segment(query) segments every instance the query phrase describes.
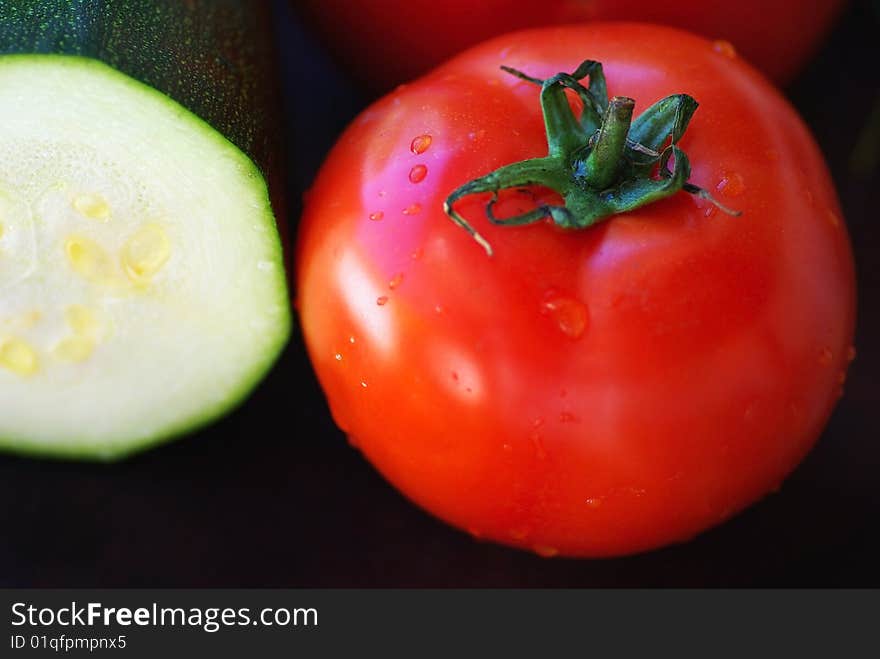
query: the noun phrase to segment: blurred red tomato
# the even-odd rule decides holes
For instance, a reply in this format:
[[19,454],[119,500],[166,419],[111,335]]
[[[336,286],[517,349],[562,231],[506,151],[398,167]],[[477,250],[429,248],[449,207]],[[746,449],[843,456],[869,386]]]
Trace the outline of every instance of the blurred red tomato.
[[294,5],[300,5],[311,23],[327,40],[346,68],[376,91],[383,91],[417,76],[456,53],[481,41],[513,30],[591,20],[622,20],[658,23],[686,29],[711,39],[729,42],[740,54],[774,80],[783,83],[793,78],[818,46],[843,4],[843,0],[743,0],[719,2],[703,0],[679,0],[672,2],[648,0],[293,0]]

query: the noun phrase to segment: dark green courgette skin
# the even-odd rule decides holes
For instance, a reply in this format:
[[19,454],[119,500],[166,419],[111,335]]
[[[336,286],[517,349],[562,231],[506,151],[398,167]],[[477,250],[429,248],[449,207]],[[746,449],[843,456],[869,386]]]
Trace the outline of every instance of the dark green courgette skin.
[[266,178],[277,217],[284,217],[281,116],[270,5],[261,0],[0,0],[0,53],[56,53],[93,57],[163,92],[209,123],[254,160]]

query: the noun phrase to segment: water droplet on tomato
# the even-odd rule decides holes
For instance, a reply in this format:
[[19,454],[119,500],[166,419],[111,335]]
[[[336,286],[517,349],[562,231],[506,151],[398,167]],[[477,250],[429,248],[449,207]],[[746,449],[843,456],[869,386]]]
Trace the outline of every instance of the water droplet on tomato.
[[351,344],[355,344],[356,340],[354,336],[350,336],[349,339],[349,343]]
[[728,40],[714,40],[712,46],[714,51],[728,58],[733,59],[737,57],[737,53],[735,47]]
[[852,345],[848,347],[847,354],[847,362],[851,362],[855,360],[857,354],[855,346]]
[[419,155],[428,150],[432,143],[432,136],[429,134],[423,134],[414,138],[411,143],[410,149],[413,154]]
[[560,422],[565,423],[572,423],[578,421],[577,417],[573,413],[566,411],[560,412],[559,418]]
[[602,502],[601,498],[595,497],[590,497],[585,500],[586,505],[590,508],[595,509],[599,508],[601,506]]
[[513,540],[520,541],[524,540],[529,534],[530,530],[529,527],[515,527],[509,531],[509,535]]
[[540,545],[536,545],[533,547],[533,551],[540,556],[546,558],[551,558],[556,556],[559,554],[559,550],[555,548],[550,546]]
[[420,164],[413,166],[409,173],[409,178],[410,182],[414,183],[418,183],[424,180],[427,175],[428,171],[427,167],[423,164]]
[[502,446],[503,450],[507,452],[513,451],[512,450],[512,446],[508,443],[503,443]]
[[413,203],[402,211],[404,215],[410,216],[419,214],[421,211],[421,207],[418,203]]
[[833,360],[833,353],[830,347],[825,347],[820,351],[819,362],[820,364],[826,366],[831,364]]
[[838,384],[842,386],[841,387],[845,384],[847,377],[846,371],[841,370],[838,374]]
[[589,322],[589,311],[586,305],[578,300],[551,292],[542,301],[541,310],[543,314],[548,315],[555,321],[560,331],[568,337],[575,340],[580,338],[586,330]]
[[366,381],[362,380],[361,380],[360,384],[362,388],[367,388],[368,385],[367,385]]
[[840,224],[840,219],[838,215],[832,210],[828,209],[826,216],[827,219],[833,228],[838,228]]
[[730,517],[734,511],[734,507],[727,505],[719,509],[715,516],[716,523],[720,523],[724,521]]
[[434,309],[435,313],[439,315],[444,313],[446,308],[442,305],[438,304],[439,305],[435,305]]
[[739,197],[745,190],[745,184],[741,175],[736,172],[725,172],[718,184],[716,186],[717,191],[727,197]]
[[336,361],[342,361],[343,357],[342,353],[336,352],[338,353],[335,353],[334,357]]
[[377,306],[382,306],[386,304],[389,300],[388,296],[379,296],[376,301]]
[[377,211],[369,214],[369,219],[373,221],[379,221],[383,219],[384,215],[385,214],[381,211]]
[[539,432],[535,431],[530,434],[529,438],[533,446],[535,452],[535,456],[538,460],[542,460],[546,459],[547,455],[542,436]]
[[391,279],[388,284],[389,289],[393,290],[397,288],[402,282],[404,277],[403,273],[397,273]]

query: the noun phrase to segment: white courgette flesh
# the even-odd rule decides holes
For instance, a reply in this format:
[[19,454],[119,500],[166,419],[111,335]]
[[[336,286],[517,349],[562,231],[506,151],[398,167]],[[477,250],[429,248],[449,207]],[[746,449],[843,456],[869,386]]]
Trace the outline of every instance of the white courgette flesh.
[[246,156],[211,127],[166,96],[92,59],[49,55],[0,56],[0,448],[23,453],[101,459],[116,458],[181,433],[216,418],[245,397],[273,363],[289,335],[290,314],[280,242],[262,176]]

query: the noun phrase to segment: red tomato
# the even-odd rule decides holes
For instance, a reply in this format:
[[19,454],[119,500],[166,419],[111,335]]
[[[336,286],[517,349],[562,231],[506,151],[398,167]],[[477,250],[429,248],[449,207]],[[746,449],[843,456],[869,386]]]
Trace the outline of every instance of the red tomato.
[[713,39],[729,42],[747,59],[779,83],[791,80],[815,50],[843,5],[843,0],[740,0],[736,2],[708,2],[704,0],[678,0],[674,2],[659,2],[655,0],[448,0],[373,0],[365,3],[348,0],[298,0],[310,21],[331,43],[335,52],[358,78],[369,82],[375,90],[385,90],[419,75],[465,48],[505,32],[543,25],[569,24],[589,20],[629,20],[665,24],[689,30]]
[[[724,520],[778,486],[817,440],[843,388],[854,325],[854,276],[849,243],[831,180],[813,139],[790,105],[760,75],[700,37],[657,26],[597,23],[524,32],[490,41],[372,105],[351,124],[332,151],[307,198],[298,245],[298,306],[308,350],[338,425],[391,482],[422,507],[477,536],[551,555],[599,556],[634,552],[682,540]],[[637,113],[664,96],[685,91],[701,103],[679,144],[691,159],[691,180],[743,214],[734,218],[686,191],[576,232],[543,222],[521,227],[495,227],[484,218],[485,195],[466,196],[455,206],[494,247],[491,257],[444,213],[444,200],[453,189],[500,166],[548,153],[536,86],[499,70],[502,63],[541,78],[573,70],[585,57],[603,62],[610,93],[635,97]],[[507,204],[522,206],[530,196],[513,194]]]

